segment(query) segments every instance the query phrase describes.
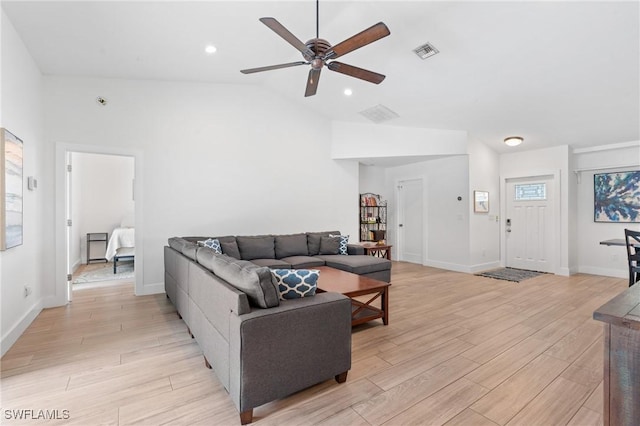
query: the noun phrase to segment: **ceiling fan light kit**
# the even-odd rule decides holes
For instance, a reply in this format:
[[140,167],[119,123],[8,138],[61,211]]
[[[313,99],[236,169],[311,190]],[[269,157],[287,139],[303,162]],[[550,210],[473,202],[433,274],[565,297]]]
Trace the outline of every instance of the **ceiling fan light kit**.
[[508,146],[512,147],[520,145],[523,141],[523,138],[519,136],[511,136],[504,139],[504,143]]
[[332,71],[373,83],[378,84],[385,79],[385,75],[332,60],[367,45],[389,35],[390,31],[382,21],[335,45],[331,45],[327,40],[319,38],[319,25],[318,0],[316,0],[316,37],[304,43],[291,33],[280,23],[275,18],[269,17],[260,18],[259,20],[300,52],[305,60],[281,64],[241,70],[243,74],[248,74],[302,65],[311,65],[305,90],[305,97],[316,95],[321,69],[325,66]]

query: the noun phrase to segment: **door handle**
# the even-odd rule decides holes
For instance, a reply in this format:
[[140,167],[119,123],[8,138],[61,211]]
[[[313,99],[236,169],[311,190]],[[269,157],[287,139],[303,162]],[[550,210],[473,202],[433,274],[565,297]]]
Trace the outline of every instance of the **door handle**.
[[403,224],[400,224],[397,226],[402,227],[403,227]]

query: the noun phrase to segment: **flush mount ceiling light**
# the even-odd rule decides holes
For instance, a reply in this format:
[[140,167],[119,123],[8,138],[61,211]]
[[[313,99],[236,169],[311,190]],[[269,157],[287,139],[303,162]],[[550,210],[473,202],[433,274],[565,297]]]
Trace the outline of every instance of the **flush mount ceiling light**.
[[523,138],[519,136],[511,136],[504,139],[504,143],[508,146],[512,146],[511,147],[520,145],[523,141]]
[[344,89],[344,92],[343,92],[345,96],[350,96],[354,93],[353,92],[350,88],[348,88]]
[[205,52],[208,54],[212,54],[216,52],[217,50],[217,48],[216,47],[212,45],[209,45],[205,47]]

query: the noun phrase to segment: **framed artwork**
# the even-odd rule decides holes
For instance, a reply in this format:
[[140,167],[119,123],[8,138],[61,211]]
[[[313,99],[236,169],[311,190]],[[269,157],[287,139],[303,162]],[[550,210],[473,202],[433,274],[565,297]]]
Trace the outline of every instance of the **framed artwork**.
[[4,250],[21,245],[23,242],[23,142],[9,131],[1,127],[0,132],[0,175],[2,179],[0,187],[0,199],[2,203],[0,210],[0,250]]
[[627,171],[625,172],[617,172],[597,174],[594,175],[594,222],[640,222],[640,171]]
[[479,213],[489,213],[489,192],[485,191],[474,191],[474,212]]

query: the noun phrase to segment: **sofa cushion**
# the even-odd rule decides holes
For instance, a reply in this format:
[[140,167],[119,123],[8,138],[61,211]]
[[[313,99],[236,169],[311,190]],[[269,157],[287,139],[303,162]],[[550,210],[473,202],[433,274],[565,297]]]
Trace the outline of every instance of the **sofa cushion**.
[[220,237],[212,237],[220,241],[222,253],[227,255],[236,259],[241,259],[240,252],[236,240],[236,236],[224,236]]
[[348,256],[338,255],[319,255],[318,257],[325,260],[327,266],[346,271],[362,275],[374,272],[382,271],[391,269],[391,263],[389,260],[366,255],[352,255]]
[[178,237],[173,237],[168,239],[168,243],[170,247],[177,251],[181,253],[184,246],[188,241],[182,238]]
[[322,236],[320,242],[319,255],[335,255],[339,254],[340,242],[339,238],[332,237],[326,236]]
[[344,255],[348,255],[348,248],[349,235],[340,235],[330,234],[329,237],[336,238],[339,240],[339,247],[338,254]]
[[303,269],[316,267],[325,265],[325,261],[317,257],[305,256],[292,256],[280,259],[280,260],[290,264],[290,267],[294,269]]
[[199,251],[203,253],[198,258],[199,263],[232,286],[246,294],[250,304],[255,307],[266,308],[274,307],[279,305],[279,293],[277,287],[273,282],[272,275],[269,268],[264,267],[260,267],[248,261],[235,259],[226,255],[215,255],[205,252],[208,248],[201,247]]
[[319,270],[297,269],[272,269],[271,271],[279,289],[280,297],[283,300],[314,296],[316,292]]
[[222,250],[221,247],[220,242],[218,239],[214,239],[208,238],[208,239],[201,241],[197,241],[198,245],[211,248],[216,254],[222,254]]
[[242,260],[261,259],[275,259],[274,236],[237,236],[236,239]]
[[301,234],[283,235],[277,235],[274,237],[275,243],[275,256],[277,259],[281,259],[285,257],[296,256],[307,256],[308,254],[307,238],[306,234],[299,233]]
[[325,232],[307,232],[307,238],[308,252],[309,256],[314,256],[319,254],[321,237],[330,235],[340,235],[340,231],[329,231]]
[[196,260],[196,255],[198,247],[196,243],[185,241],[185,242],[182,248],[182,254],[193,260]]
[[291,265],[287,262],[279,259],[252,259],[251,262],[259,266],[262,266],[270,268],[279,269],[277,268],[284,269],[290,269]]

